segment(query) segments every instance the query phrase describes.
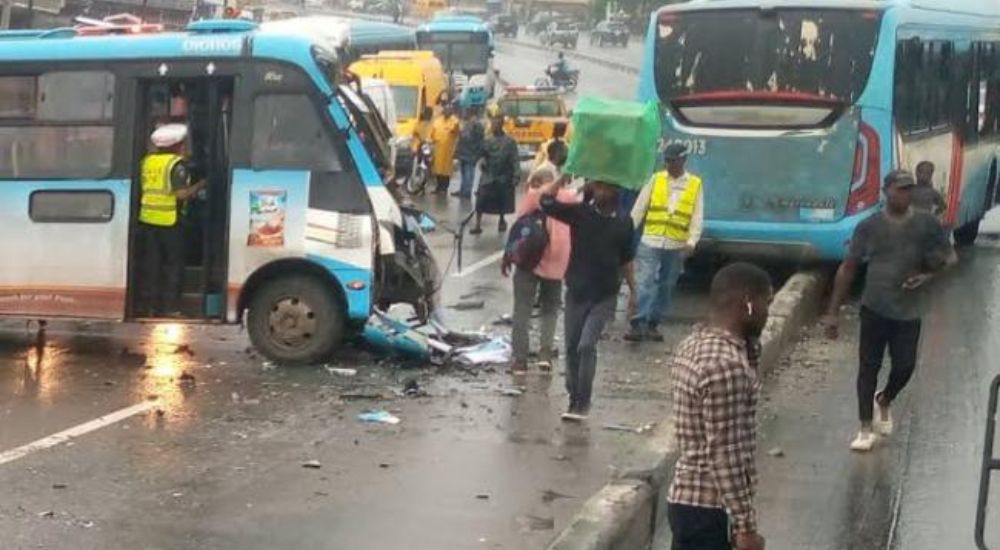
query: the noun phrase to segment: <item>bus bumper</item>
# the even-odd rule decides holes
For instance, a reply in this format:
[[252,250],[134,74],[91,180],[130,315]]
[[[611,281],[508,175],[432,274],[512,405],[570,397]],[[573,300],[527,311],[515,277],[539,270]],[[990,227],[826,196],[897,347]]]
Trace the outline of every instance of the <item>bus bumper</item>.
[[754,258],[804,263],[811,262],[834,262],[843,260],[856,225],[878,210],[873,209],[864,213],[848,217],[832,223],[795,223],[706,221],[703,237],[698,248],[699,253],[716,254],[739,258]]

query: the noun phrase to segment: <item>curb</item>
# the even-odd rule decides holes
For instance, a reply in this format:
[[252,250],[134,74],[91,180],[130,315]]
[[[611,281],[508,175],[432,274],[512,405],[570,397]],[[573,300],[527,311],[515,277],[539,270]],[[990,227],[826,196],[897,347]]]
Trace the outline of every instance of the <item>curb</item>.
[[[627,468],[585,502],[581,510],[546,550],[630,550],[650,548],[654,541],[669,540],[669,529],[659,529],[666,524],[666,495],[677,455],[677,449],[672,427],[668,421],[657,428],[648,444]],[[788,345],[795,342],[801,331],[819,312],[830,278],[829,271],[818,269],[795,273],[776,294],[769,312],[769,321],[761,337],[762,353],[761,369],[764,374],[770,372]]]

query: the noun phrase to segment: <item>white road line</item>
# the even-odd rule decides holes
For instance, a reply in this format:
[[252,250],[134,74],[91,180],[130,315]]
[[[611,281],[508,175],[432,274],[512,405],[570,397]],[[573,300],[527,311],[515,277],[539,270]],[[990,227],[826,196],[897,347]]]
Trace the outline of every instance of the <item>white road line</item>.
[[100,417],[90,421],[5,452],[0,453],[0,465],[12,462],[35,452],[47,449],[66,442],[72,439],[121,421],[136,415],[150,410],[157,405],[157,401],[146,401]]
[[498,261],[503,257],[505,251],[501,250],[469,266],[460,272],[451,274],[451,276],[458,278],[462,278],[470,275],[484,268],[489,266]]

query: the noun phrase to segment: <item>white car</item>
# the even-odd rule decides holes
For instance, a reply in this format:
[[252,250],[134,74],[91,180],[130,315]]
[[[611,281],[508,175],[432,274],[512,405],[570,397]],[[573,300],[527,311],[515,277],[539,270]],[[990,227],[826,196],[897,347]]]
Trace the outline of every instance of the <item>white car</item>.
[[348,8],[352,11],[363,11],[365,6],[364,0],[349,0],[348,4]]

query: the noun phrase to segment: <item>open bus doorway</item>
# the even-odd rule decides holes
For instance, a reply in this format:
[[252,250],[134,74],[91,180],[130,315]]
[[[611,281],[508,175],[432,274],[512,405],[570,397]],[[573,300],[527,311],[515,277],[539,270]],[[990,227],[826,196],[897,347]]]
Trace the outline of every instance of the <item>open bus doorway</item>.
[[[230,182],[230,137],[234,80],[230,77],[162,79],[138,82],[136,112],[144,115],[135,118],[135,143],[132,162],[133,200],[129,261],[128,317],[135,319],[171,317],[192,320],[224,320],[226,311],[228,213]],[[184,124],[187,128],[183,162],[189,185],[204,180],[203,188],[185,200],[177,200],[175,225],[168,228],[173,234],[168,248],[147,238],[149,227],[140,220],[144,159],[158,151],[150,139],[157,128],[167,124]]]

